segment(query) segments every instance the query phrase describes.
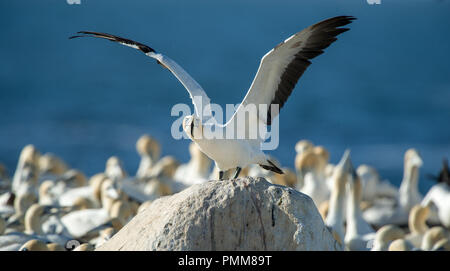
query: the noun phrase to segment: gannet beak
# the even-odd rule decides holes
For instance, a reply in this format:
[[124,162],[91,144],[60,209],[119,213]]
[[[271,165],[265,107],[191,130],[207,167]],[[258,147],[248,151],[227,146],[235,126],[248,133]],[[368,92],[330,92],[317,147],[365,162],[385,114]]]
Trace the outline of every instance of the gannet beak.
[[351,172],[350,170],[354,169],[351,163],[350,156],[350,150],[348,149],[346,149],[339,163],[338,163],[337,167],[341,168],[344,172]]

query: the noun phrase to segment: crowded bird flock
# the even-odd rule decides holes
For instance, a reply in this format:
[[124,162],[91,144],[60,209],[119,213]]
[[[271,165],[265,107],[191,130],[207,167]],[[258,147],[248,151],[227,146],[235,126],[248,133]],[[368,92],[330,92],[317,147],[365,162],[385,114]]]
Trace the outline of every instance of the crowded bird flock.
[[[72,168],[58,157],[50,153],[41,154],[33,145],[27,145],[22,150],[12,179],[8,177],[6,168],[0,165],[0,250],[27,251],[37,250],[56,251],[77,250],[93,250],[108,240],[139,212],[158,198],[176,193],[192,185],[218,179],[218,170],[209,158],[202,153],[194,143],[189,144],[190,162],[181,165],[173,156],[160,157],[161,150],[158,142],[146,134],[137,140],[136,148],[141,160],[136,174],[130,175],[126,172],[119,158],[114,156],[107,159],[104,171],[87,178],[83,172]],[[448,165],[445,160],[436,183],[425,196],[418,191],[419,170],[423,162],[416,149],[408,149],[404,156],[403,179],[399,188],[381,180],[375,168],[368,165],[359,165],[356,169],[351,161],[349,149],[345,152],[337,165],[329,163],[329,153],[324,147],[315,145],[307,140],[301,140],[296,145],[295,170],[283,167],[284,175],[277,174],[256,166],[244,167],[239,176],[262,177],[275,184],[291,187],[311,197],[322,217],[325,224],[339,244],[346,250],[450,250],[450,180]],[[225,172],[225,181],[229,181],[233,172]]]

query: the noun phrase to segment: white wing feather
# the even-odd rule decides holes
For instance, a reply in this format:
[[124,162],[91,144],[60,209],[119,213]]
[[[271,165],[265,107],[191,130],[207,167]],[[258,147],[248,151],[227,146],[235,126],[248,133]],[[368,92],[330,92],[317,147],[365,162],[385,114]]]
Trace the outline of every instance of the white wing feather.
[[195,108],[195,113],[199,118],[207,116],[211,116],[210,100],[206,93],[198,83],[179,65],[175,61],[160,53],[158,53],[150,47],[141,43],[117,36],[105,33],[86,31],[81,31],[76,35],[69,38],[88,37],[93,37],[106,39],[141,51],[146,55],[157,60],[157,62],[169,70],[181,83],[189,93]]

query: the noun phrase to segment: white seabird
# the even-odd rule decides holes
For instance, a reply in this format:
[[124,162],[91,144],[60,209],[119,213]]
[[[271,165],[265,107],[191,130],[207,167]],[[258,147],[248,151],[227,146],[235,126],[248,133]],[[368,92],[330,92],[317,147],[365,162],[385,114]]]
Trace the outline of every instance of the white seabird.
[[207,182],[211,166],[211,161],[198,147],[194,142],[189,145],[189,151],[191,158],[187,164],[183,164],[178,167],[176,171],[174,176],[174,180],[188,186],[199,183]]
[[317,146],[306,152],[298,160],[296,156],[296,162],[298,162],[296,165],[303,176],[303,187],[299,191],[306,194],[312,198],[315,204],[319,207],[325,201],[329,200],[330,194],[330,190],[327,186],[325,174],[325,168],[328,162],[329,155],[327,150],[321,146]]
[[370,250],[371,246],[370,244],[374,242],[375,236],[375,232],[371,226],[363,219],[360,207],[362,199],[362,184],[360,179],[350,161],[351,169],[351,174],[347,184],[347,194],[348,192],[346,211],[346,232],[344,240],[346,247],[353,252],[354,250],[361,251]]
[[427,193],[422,201],[421,205],[426,205],[430,204],[432,207],[432,213],[430,214],[432,219],[436,220],[436,216],[441,224],[445,225],[448,228],[450,228],[450,172],[448,162],[445,158],[443,161],[443,167],[438,176],[435,178],[438,183],[433,186]]
[[340,161],[333,171],[332,180],[333,180],[334,188],[331,192],[329,203],[329,207],[328,214],[325,220],[325,224],[331,231],[334,237],[340,244],[344,246],[345,229],[344,225],[345,221],[346,187],[349,175],[351,169],[350,156],[350,150],[346,150],[343,155]]
[[419,174],[419,169],[423,163],[419,153],[414,149],[409,149],[405,152],[404,159],[404,175],[398,193],[398,197],[394,202],[374,201],[374,204],[363,212],[363,217],[368,223],[377,227],[389,224],[403,225],[407,224],[410,210],[414,206],[421,203],[423,197],[420,193],[418,188]]
[[[206,138],[211,136],[204,135],[206,125],[210,125],[215,135],[226,135],[229,130],[241,132],[245,135],[249,133],[251,126],[256,125],[264,127],[272,124],[272,120],[279,114],[278,109],[284,105],[294,88],[299,78],[310,64],[310,60],[323,53],[323,49],[327,48],[332,43],[337,40],[336,36],[350,29],[341,27],[352,22],[355,18],[351,16],[338,16],[317,23],[293,35],[269,51],[262,59],[257,73],[244,99],[234,114],[226,124],[218,124],[212,115],[210,100],[206,93],[196,81],[182,68],[174,61],[168,57],[141,43],[109,34],[89,31],[81,31],[76,35],[69,38],[86,37],[94,37],[106,39],[141,51],[148,56],[157,60],[157,63],[170,70],[188,91],[193,102],[195,110],[193,115],[185,117],[183,121],[183,128],[186,133],[199,147],[207,156],[214,160],[219,170],[219,179],[223,179],[223,174],[225,170],[236,168],[236,178],[239,174],[241,169],[252,164],[259,164],[262,168],[282,174],[282,170],[269,160],[262,150],[261,145],[265,139],[265,135],[259,135],[254,139],[246,136],[241,139],[234,138],[228,139]],[[246,105],[255,105],[257,114],[250,114],[249,118],[245,118],[245,124],[236,121],[238,115],[246,114]],[[209,117],[205,123],[203,116]],[[265,105],[266,109],[262,109]]]

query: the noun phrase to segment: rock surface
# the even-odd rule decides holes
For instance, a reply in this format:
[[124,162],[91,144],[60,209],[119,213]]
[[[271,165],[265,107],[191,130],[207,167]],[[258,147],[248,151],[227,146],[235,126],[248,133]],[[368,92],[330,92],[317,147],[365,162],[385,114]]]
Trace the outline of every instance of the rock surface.
[[192,186],[174,195],[160,198],[139,213],[121,230],[97,250],[339,250],[339,245],[325,226],[321,217],[311,198],[293,189],[269,183],[264,179],[243,178],[235,180],[213,181]]

